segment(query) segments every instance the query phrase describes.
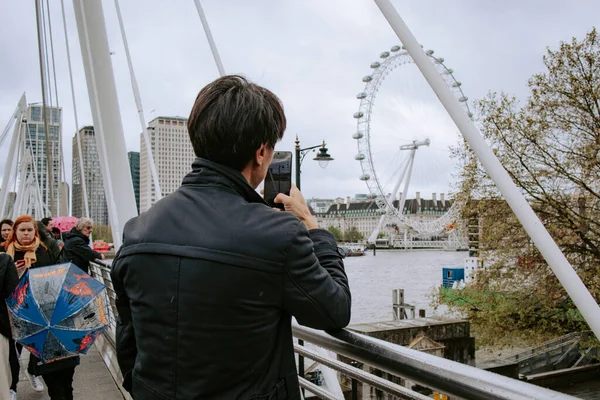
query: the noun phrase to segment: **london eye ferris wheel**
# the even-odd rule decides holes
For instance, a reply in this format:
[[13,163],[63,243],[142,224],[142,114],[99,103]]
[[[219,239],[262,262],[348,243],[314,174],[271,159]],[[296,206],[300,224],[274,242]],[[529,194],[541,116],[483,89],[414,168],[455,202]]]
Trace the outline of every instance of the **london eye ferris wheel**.
[[[356,96],[360,101],[359,110],[353,115],[357,122],[357,128],[353,136],[357,143],[358,151],[354,158],[360,162],[362,172],[360,179],[366,183],[371,196],[375,199],[382,213],[378,226],[367,241],[373,243],[386,221],[394,221],[411,228],[419,234],[432,234],[448,228],[456,218],[461,203],[455,200],[450,208],[432,218],[417,218],[405,214],[405,204],[408,194],[419,191],[427,192],[444,191],[450,193],[462,160],[452,157],[450,148],[460,143],[460,136],[454,124],[419,71],[409,54],[401,46],[397,45],[381,53],[378,61],[371,63],[372,73],[363,77],[364,89]],[[454,71],[446,66],[443,58],[434,56],[434,50],[427,50],[426,54],[463,106],[467,115],[472,116],[461,82],[455,78]]]

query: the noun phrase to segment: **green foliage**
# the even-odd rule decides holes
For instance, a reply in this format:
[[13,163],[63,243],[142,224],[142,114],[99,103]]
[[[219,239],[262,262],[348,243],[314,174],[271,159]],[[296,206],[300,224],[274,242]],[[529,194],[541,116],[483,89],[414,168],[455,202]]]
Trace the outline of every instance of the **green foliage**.
[[356,242],[360,240],[364,239],[364,235],[359,232],[355,226],[352,226],[349,230],[345,232],[344,236],[344,240],[347,242]]
[[[600,57],[600,40],[594,28],[583,40],[561,43],[558,50],[548,50],[543,59],[546,69],[529,80],[530,95],[523,106],[515,98],[504,93],[492,93],[477,103],[481,130],[497,156],[596,300],[600,300]],[[466,147],[455,152],[468,162],[461,177],[463,193],[469,200],[463,212],[465,218],[478,218],[480,227],[480,254],[489,266],[487,274],[482,274],[456,298],[440,295],[436,300],[469,317],[484,343],[495,344],[517,336],[531,340],[589,329],[564,289],[470,150]]]
[[108,243],[112,243],[113,241],[111,229],[112,228],[108,225],[94,224],[93,229],[93,239],[96,240],[104,241]]
[[333,226],[330,226],[326,229],[329,231],[333,234],[335,238],[338,242],[343,241],[343,235],[340,229],[337,228]]

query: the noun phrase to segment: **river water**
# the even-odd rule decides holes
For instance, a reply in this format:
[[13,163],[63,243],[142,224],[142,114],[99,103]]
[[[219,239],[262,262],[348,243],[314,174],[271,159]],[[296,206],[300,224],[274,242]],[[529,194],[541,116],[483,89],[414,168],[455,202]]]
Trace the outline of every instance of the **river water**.
[[[430,305],[432,288],[441,286],[443,267],[461,266],[468,253],[451,251],[377,251],[375,257],[370,249],[368,255],[360,257],[346,257],[345,262],[345,267],[349,280],[352,296],[352,313],[351,324],[370,322],[389,321],[393,319],[392,302],[392,289],[404,289],[405,303],[415,305],[417,309],[427,309],[427,316],[435,315]],[[439,308],[436,314],[443,315],[443,309]]]
[[435,313],[430,305],[432,290],[442,285],[442,267],[462,266],[468,253],[452,251],[431,251],[423,250],[411,251],[389,250],[378,250],[375,257],[370,249],[368,255],[360,257],[347,257],[344,261],[345,269],[348,276],[352,295],[352,311],[351,324],[374,322],[389,321],[393,319],[392,303],[392,289],[404,289],[405,304],[415,305],[416,309],[427,309],[427,316],[442,315],[446,309],[443,305]]

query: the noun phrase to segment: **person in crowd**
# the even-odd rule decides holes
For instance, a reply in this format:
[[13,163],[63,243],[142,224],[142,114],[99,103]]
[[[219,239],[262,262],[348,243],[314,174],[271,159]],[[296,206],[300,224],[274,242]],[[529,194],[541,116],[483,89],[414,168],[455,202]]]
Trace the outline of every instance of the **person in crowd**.
[[117,356],[124,378],[123,386],[137,399],[150,400],[171,398],[234,399],[300,399],[291,328],[292,315],[301,324],[318,329],[340,329],[350,323],[351,295],[341,253],[332,234],[318,226],[299,190],[294,185],[289,196],[280,193],[274,201],[284,204],[285,211],[278,211],[269,206],[255,190],[264,179],[273,156],[275,144],[282,139],[287,124],[282,103],[272,92],[239,76],[224,76],[204,87],[197,97],[188,121],[188,131],[197,158],[181,187],[158,202],[145,213],[128,221],[124,229],[122,245],[113,264],[111,274],[116,294],[119,317],[117,325]]
[[9,219],[3,219],[0,223],[0,230],[1,238],[0,243],[5,242],[8,238],[12,230],[13,225],[13,221]]
[[[38,229],[38,225],[31,215],[22,215],[16,219],[11,234],[0,250],[5,252],[14,260],[18,274],[22,276],[27,270],[55,264],[56,260],[51,255],[41,240]],[[30,374],[32,385],[37,392],[43,390],[43,386],[38,377],[42,376],[48,390],[49,397],[53,400],[64,400],[73,399],[73,391],[72,384],[75,368],[80,362],[79,356],[71,357],[44,364],[31,353],[27,372]],[[19,376],[18,370],[15,376]]]
[[0,254],[0,348],[0,400],[11,399],[15,397],[11,391],[11,384],[14,379],[11,372],[10,353],[10,348],[13,347],[9,317],[7,307],[4,299],[10,295],[18,284],[19,280],[16,268],[12,259],[6,254]]
[[53,227],[52,229],[52,233],[58,244],[61,249],[64,244],[61,233],[60,229],[56,227]]
[[104,260],[104,255],[93,250],[90,246],[90,236],[93,230],[93,222],[91,219],[83,217],[78,220],[75,227],[72,228],[71,231],[65,234],[63,253],[63,261],[70,261],[87,273],[89,273],[89,262],[97,259]]
[[[48,218],[45,218],[37,223],[38,227],[38,231],[40,239],[47,249],[51,256],[53,260],[58,261],[60,253],[60,249],[57,242],[52,233],[48,231],[46,223],[44,223],[44,220],[48,220]],[[52,223],[51,219],[49,223],[52,227]]]

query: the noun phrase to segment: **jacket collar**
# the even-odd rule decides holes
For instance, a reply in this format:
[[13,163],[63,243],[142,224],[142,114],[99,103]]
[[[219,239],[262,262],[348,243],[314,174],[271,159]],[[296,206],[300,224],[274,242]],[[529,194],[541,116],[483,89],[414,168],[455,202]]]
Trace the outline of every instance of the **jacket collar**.
[[251,203],[258,203],[267,204],[264,200],[248,183],[245,177],[238,171],[230,167],[199,157],[194,160],[192,167],[192,171],[183,178],[182,185],[207,184],[213,184],[225,186],[234,190]]
[[76,229],[76,227],[73,227],[65,238],[70,238],[79,237],[84,240],[86,244],[89,244],[90,240],[91,239],[87,236],[86,236]]

